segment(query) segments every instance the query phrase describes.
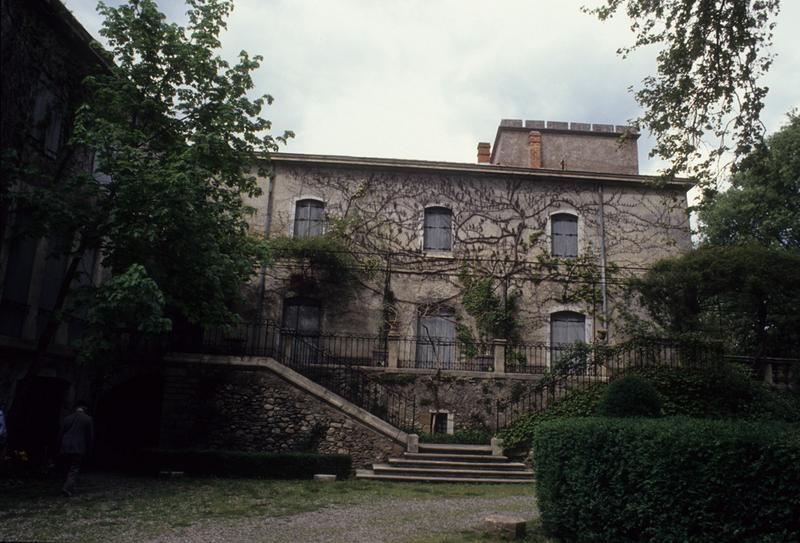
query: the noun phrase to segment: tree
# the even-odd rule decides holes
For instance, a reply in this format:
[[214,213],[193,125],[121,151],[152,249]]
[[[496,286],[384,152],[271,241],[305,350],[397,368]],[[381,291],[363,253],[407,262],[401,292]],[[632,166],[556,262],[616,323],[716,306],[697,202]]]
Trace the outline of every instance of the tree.
[[[96,175],[86,173],[86,169],[64,167],[44,182],[27,166],[14,170],[16,185],[8,195],[16,209],[28,209],[34,216],[32,235],[64,240],[56,247],[68,261],[52,316],[38,340],[38,355],[22,383],[36,374],[58,326],[61,313],[82,304],[89,309],[89,321],[117,333],[140,334],[167,330],[176,317],[196,324],[230,322],[241,285],[268,256],[265,242],[248,234],[247,218],[252,211],[242,199],[260,194],[253,168],[266,175],[265,158],[292,134],[269,136],[270,122],[261,116],[262,109],[273,101],[269,95],[251,98],[252,74],[263,58],[242,52],[232,65],[219,56],[219,36],[234,5],[230,0],[188,0],[187,27],[168,22],[152,0],[132,0],[118,7],[97,5],[105,19],[101,31],[109,46],[110,71],[85,79],[87,100],[76,111],[72,134],[58,161],[67,166],[76,154],[94,155]],[[81,259],[93,252],[101,253],[103,265],[121,278],[94,289],[78,289]],[[147,303],[134,303],[139,295],[149,296]]]
[[[645,111],[634,123],[651,131],[657,139],[651,154],[670,162],[665,175],[688,174],[706,182],[715,179],[713,171],[728,152],[733,151],[735,159],[746,156],[763,138],[763,128],[759,118],[767,88],[758,82],[769,69],[774,55],[764,52],[771,44],[774,19],[779,10],[779,0],[603,0],[601,7],[586,10],[604,21],[623,9],[632,22],[631,28],[636,37],[633,45],[617,50],[623,57],[649,45],[659,46],[656,75],[647,76],[634,96]],[[714,142],[706,148],[705,136],[711,136]]]
[[731,187],[723,193],[708,191],[704,196],[700,209],[700,230],[705,242],[715,245],[730,245],[751,242],[755,242],[768,247],[800,249],[800,117],[795,113],[789,113],[789,123],[770,137],[743,160],[741,165],[731,179]]
[[677,336],[698,333],[721,340],[736,353],[755,355],[797,356],[800,352],[800,314],[797,310],[800,298],[800,251],[749,244],[733,246],[703,246],[686,255],[657,262],[644,276],[633,281],[641,305],[646,309],[656,326],[656,333]]

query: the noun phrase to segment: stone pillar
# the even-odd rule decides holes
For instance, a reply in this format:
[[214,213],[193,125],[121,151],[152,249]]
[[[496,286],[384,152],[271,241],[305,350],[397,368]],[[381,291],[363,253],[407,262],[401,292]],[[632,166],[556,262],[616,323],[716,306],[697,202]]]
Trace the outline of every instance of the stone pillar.
[[395,331],[389,331],[387,337],[387,368],[392,368],[396,369],[398,367],[399,351],[399,342],[400,338],[398,333]]
[[496,339],[493,341],[494,355],[494,373],[505,374],[506,350],[507,340],[503,339]]
[[487,142],[480,142],[478,145],[478,149],[477,162],[481,164],[486,164],[490,163],[491,157],[491,144]]
[[766,384],[773,385],[773,372],[772,363],[766,361],[763,365],[763,379]]
[[503,453],[503,448],[504,442],[502,438],[492,437],[490,442],[492,450],[492,456],[501,456]]
[[419,436],[416,434],[407,434],[407,445],[406,452],[415,453],[419,452]]
[[294,338],[293,334],[286,333],[281,331],[280,335],[281,341],[281,354],[282,358],[280,361],[284,363],[291,359],[292,352],[293,338]]
[[530,131],[528,140],[529,152],[529,168],[542,168],[541,141],[541,133],[538,131]]

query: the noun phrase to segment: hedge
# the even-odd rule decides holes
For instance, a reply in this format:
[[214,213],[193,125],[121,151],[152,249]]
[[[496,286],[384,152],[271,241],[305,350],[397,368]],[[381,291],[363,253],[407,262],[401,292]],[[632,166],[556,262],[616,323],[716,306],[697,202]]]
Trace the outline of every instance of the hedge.
[[800,425],[775,422],[716,421],[676,417],[659,419],[574,418],[548,421],[538,425],[534,433],[533,447],[538,502],[544,527],[549,533],[566,541],[596,542],[658,541],[771,542],[800,540]]
[[337,454],[291,453],[266,453],[217,450],[190,450],[146,449],[140,453],[138,465],[139,470],[149,473],[157,473],[161,471],[182,471],[188,474],[200,476],[269,478],[274,479],[310,479],[316,473],[336,474],[338,479],[344,479],[350,476],[352,469],[352,460],[349,455]]
[[662,403],[659,395],[653,385],[643,378],[636,375],[626,375],[610,383],[597,407],[597,415],[611,417],[657,417],[661,415]]

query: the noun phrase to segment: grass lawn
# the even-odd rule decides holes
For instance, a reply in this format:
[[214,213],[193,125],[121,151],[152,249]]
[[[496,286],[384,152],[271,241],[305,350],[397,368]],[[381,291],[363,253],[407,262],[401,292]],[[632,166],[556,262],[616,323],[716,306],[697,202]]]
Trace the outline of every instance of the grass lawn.
[[[158,537],[199,523],[240,521],[282,517],[319,510],[332,506],[346,507],[392,500],[412,501],[451,498],[497,498],[533,496],[533,485],[403,484],[392,484],[353,480],[330,483],[242,479],[187,478],[166,479],[135,477],[103,473],[88,473],[80,477],[77,496],[66,498],[59,495],[60,480],[0,480],[0,540],[73,541],[139,541]],[[450,541],[482,541],[467,533],[452,534],[453,539],[426,539],[419,542]]]

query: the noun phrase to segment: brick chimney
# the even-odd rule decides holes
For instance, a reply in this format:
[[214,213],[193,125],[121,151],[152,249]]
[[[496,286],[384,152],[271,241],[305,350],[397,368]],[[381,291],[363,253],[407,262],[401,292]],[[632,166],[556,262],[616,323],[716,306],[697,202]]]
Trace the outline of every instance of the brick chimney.
[[486,164],[490,163],[491,149],[491,144],[487,142],[480,142],[478,145],[477,163]]
[[528,136],[529,158],[529,167],[538,169],[542,167],[541,140],[541,132],[537,131],[531,131]]

